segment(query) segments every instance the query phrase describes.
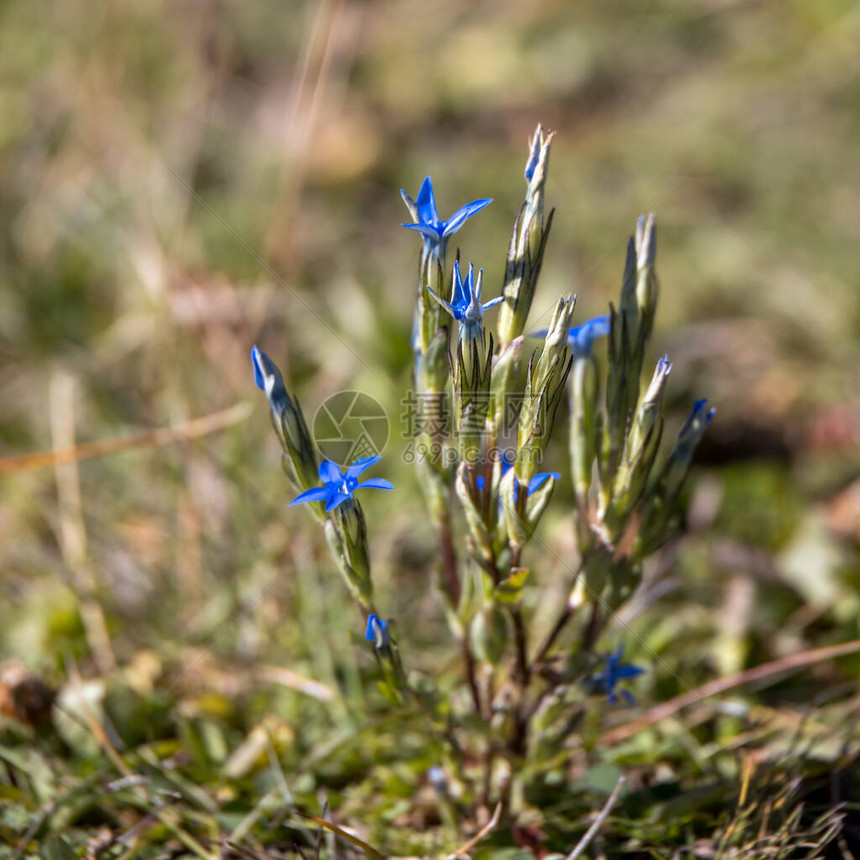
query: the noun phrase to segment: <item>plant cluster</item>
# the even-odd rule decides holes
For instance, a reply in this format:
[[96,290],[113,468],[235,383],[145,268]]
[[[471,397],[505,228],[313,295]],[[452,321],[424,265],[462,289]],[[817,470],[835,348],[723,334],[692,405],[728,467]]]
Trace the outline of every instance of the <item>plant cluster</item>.
[[[574,325],[575,296],[560,296],[546,329],[527,329],[553,216],[545,207],[545,189],[553,134],[538,127],[530,143],[525,175],[526,193],[509,241],[502,294],[485,301],[482,270],[447,260],[449,238],[492,200],[473,200],[446,220],[440,219],[430,178],[425,179],[415,200],[401,191],[412,221],[403,225],[421,235],[413,332],[414,398],[418,405],[416,474],[438,537],[440,593],[452,639],[461,654],[463,684],[446,696],[435,681],[407,671],[397,643],[396,628],[375,603],[365,514],[355,491],[364,488],[395,489],[383,478],[357,479],[379,456],[344,464],[322,461],[297,400],[289,394],[275,364],[255,346],[252,355],[256,383],[266,394],[283,451],[285,472],[324,529],[331,551],[364,617],[363,625],[382,672],[381,686],[393,707],[417,709],[438,741],[440,761],[434,772],[441,796],[458,797],[485,814],[498,804],[510,821],[516,819],[531,778],[568,753],[598,692],[606,705],[634,701],[625,684],[644,670],[624,661],[620,644],[603,642],[609,623],[640,584],[644,562],[677,530],[681,491],[697,444],[714,414],[698,400],[668,453],[661,453],[664,393],[672,366],[667,356],[659,358],[647,384],[641,384],[658,304],[655,216],[642,217],[628,243],[620,297],[605,315]],[[579,556],[569,568],[568,597],[550,628],[536,629],[523,597],[542,588],[538,560],[526,564],[523,553],[531,542],[552,553],[536,532],[559,482],[571,481],[575,503],[570,515]],[[540,470],[564,400],[568,401],[570,474]],[[608,337],[608,359],[603,368],[595,355],[595,342]],[[438,419],[450,398],[453,419],[450,431]],[[497,325],[488,325],[486,313],[499,305]]]

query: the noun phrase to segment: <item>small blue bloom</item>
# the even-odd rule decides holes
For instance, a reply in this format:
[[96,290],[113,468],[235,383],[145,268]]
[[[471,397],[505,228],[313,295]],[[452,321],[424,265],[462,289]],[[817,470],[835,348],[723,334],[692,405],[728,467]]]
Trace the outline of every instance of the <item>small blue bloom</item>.
[[603,315],[594,318],[576,327],[570,329],[568,335],[568,342],[573,350],[575,356],[587,356],[591,354],[593,343],[597,338],[610,334],[610,316]]
[[365,635],[366,640],[374,643],[375,647],[380,648],[390,645],[391,639],[389,627],[389,622],[380,618],[375,614],[370,614],[368,618]]
[[380,460],[380,456],[360,458],[352,463],[344,474],[335,463],[328,461],[321,463],[319,469],[319,476],[324,486],[310,489],[300,494],[290,505],[313,501],[326,501],[326,512],[332,511],[348,499],[352,498],[355,490],[361,488],[376,488],[390,490],[394,489],[393,485],[385,479],[372,479],[359,483],[357,476]]
[[[620,645],[614,654],[607,657],[604,671],[595,674],[592,678],[593,684],[606,693],[610,704],[617,704],[618,698],[615,689],[619,681],[635,677],[643,673],[644,669],[632,664],[622,663],[623,645]],[[619,691],[628,704],[635,704],[635,699],[629,691],[623,689]]]
[[455,319],[461,323],[461,329],[465,327],[480,328],[484,312],[490,308],[503,302],[505,296],[499,296],[485,303],[481,302],[482,278],[482,269],[478,271],[477,281],[474,277],[474,266],[470,263],[465,282],[462,277],[458,261],[454,262],[454,291],[453,302],[449,302],[441,298],[430,286],[425,287],[437,302]]
[[707,399],[700,399],[695,402],[687,421],[679,434],[679,439],[685,439],[689,437],[695,437],[696,441],[710,424],[715,414],[715,408],[707,409]]
[[[543,485],[547,479],[552,478],[559,481],[561,477],[560,473],[554,472],[536,474],[529,482],[527,492],[529,496]],[[513,464],[505,457],[502,461],[502,477],[511,469]],[[480,475],[475,479],[478,489],[483,490],[485,484],[484,477]],[[517,496],[518,482],[514,488],[514,499],[516,500]]]
[[[591,355],[593,343],[597,338],[607,335],[610,331],[610,315],[600,315],[578,326],[570,328],[568,335],[568,343],[573,351],[575,357],[582,357]],[[542,328],[530,332],[528,336],[540,338],[547,336],[548,329]]]
[[265,393],[272,409],[278,411],[289,402],[282,375],[272,360],[261,350],[255,345],[251,352],[255,383],[259,389]]
[[415,222],[411,224],[403,223],[402,226],[417,231],[423,235],[426,250],[442,258],[446,251],[448,238],[459,230],[470,217],[492,202],[492,199],[481,199],[470,202],[456,212],[447,220],[441,220],[438,215],[431,179],[426,177],[414,202],[402,188],[401,195]]

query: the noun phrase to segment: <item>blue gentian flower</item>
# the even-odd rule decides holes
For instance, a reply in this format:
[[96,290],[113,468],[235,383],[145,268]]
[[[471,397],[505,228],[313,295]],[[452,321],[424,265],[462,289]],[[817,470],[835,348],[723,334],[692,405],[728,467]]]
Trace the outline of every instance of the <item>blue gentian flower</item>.
[[[560,473],[553,472],[535,474],[529,482],[527,492],[529,496],[543,485],[547,479],[552,478],[559,481],[561,477]],[[512,468],[512,464],[506,458],[502,460],[502,477]],[[483,490],[485,484],[484,477],[480,475],[475,479],[478,489]],[[514,498],[516,501],[518,484],[515,484],[514,491]]]
[[391,637],[389,627],[389,622],[380,618],[375,614],[370,614],[368,618],[365,635],[366,640],[374,643],[375,647],[380,648],[390,645]]
[[[600,315],[578,326],[570,328],[568,334],[568,343],[573,351],[575,357],[582,357],[591,355],[593,343],[597,338],[607,335],[610,331],[610,315]],[[530,332],[530,337],[546,337],[549,329],[543,328]]]
[[[598,673],[591,678],[594,684],[606,693],[610,704],[617,704],[618,698],[615,689],[619,681],[635,677],[643,673],[644,669],[634,665],[621,662],[623,651],[623,645],[620,645],[614,654],[607,657],[604,671]],[[635,704],[635,699],[629,691],[623,689],[619,691],[628,704]]]
[[447,220],[441,220],[438,215],[431,179],[428,175],[423,182],[418,194],[417,199],[413,201],[402,188],[401,195],[415,222],[411,224],[403,223],[402,226],[416,231],[422,234],[425,245],[425,250],[441,258],[445,255],[448,238],[459,230],[469,218],[492,202],[491,198],[472,201],[457,211]]
[[602,315],[589,320],[584,323],[569,330],[568,337],[568,342],[573,350],[575,356],[587,356],[591,354],[593,343],[597,338],[608,335],[610,331],[610,315]]
[[319,469],[319,476],[324,486],[310,489],[300,494],[290,505],[313,501],[326,501],[326,513],[333,510],[352,497],[355,490],[361,488],[394,489],[393,485],[386,479],[372,479],[359,483],[357,476],[380,460],[380,456],[360,458],[352,463],[343,474],[335,463],[328,461],[321,463]]
[[454,262],[454,291],[453,302],[449,302],[440,297],[431,287],[426,287],[433,297],[452,317],[460,322],[461,330],[465,328],[480,329],[484,312],[490,308],[503,302],[505,296],[499,296],[485,303],[481,302],[482,278],[482,269],[478,271],[477,282],[474,275],[474,266],[470,263],[465,283],[462,277],[458,261]]

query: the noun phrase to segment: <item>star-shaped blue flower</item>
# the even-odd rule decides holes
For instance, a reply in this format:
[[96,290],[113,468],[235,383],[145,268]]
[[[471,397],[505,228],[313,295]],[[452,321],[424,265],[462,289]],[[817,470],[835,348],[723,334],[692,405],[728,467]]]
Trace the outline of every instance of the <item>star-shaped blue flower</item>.
[[375,614],[370,614],[368,618],[365,634],[366,641],[374,643],[375,647],[380,648],[390,645],[391,641],[391,636],[389,626],[389,622],[380,618]]
[[[573,351],[575,357],[591,356],[594,340],[610,333],[610,315],[600,315],[578,326],[570,328],[568,335],[568,343]],[[548,330],[544,328],[529,333],[533,337],[546,337]]]
[[482,278],[482,269],[478,271],[477,281],[474,277],[474,266],[470,263],[465,282],[462,277],[458,261],[454,262],[454,301],[450,303],[439,296],[430,286],[425,287],[437,302],[455,319],[465,326],[480,326],[483,319],[484,312],[490,308],[503,302],[505,296],[499,296],[485,303],[481,302]]
[[[605,669],[593,676],[592,680],[597,687],[606,692],[610,704],[617,704],[618,698],[615,689],[619,681],[635,677],[643,673],[644,669],[634,665],[621,662],[623,653],[623,645],[620,645],[614,654],[607,657]],[[635,699],[629,691],[623,689],[619,691],[628,704],[635,704]]]
[[352,497],[355,490],[361,488],[376,488],[390,490],[394,489],[392,483],[384,479],[372,479],[359,483],[357,476],[380,460],[380,456],[360,458],[352,463],[344,474],[334,462],[326,461],[320,464],[319,476],[324,486],[310,489],[300,494],[290,505],[313,501],[326,501],[325,511],[330,512]]
[[401,225],[422,234],[427,251],[442,257],[446,251],[448,238],[459,230],[469,218],[492,202],[492,198],[475,200],[465,205],[446,220],[439,219],[431,180],[428,175],[422,184],[415,201],[401,188],[401,195],[415,222],[411,224],[405,223]]

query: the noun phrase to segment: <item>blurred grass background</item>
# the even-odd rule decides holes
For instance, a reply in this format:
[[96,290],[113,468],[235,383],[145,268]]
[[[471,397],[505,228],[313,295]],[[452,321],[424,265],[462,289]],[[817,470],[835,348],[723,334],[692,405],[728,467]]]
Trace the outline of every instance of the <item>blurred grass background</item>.
[[[399,437],[400,398],[411,381],[409,337],[417,245],[398,195],[432,174],[442,215],[479,196],[496,200],[456,236],[464,258],[484,267],[487,297],[500,290],[507,240],[522,197],[527,140],[537,122],[556,130],[547,200],[557,209],[532,322],[564,291],[575,289],[580,321],[602,311],[619,290],[625,239],[640,212],[657,211],[662,295],[654,349],[675,361],[669,389],[677,427],[694,397],[709,396],[718,413],[700,453],[686,534],[656,560],[649,594],[624,619],[688,687],[789,653],[860,638],[860,291],[860,3],[747,0],[425,3],[396,0],[98,3],[46,2],[0,4],[0,458],[175,426],[232,408],[219,431],[55,468],[10,468],[0,481],[0,648],[54,685],[90,684],[125,746],[174,737],[196,757],[198,782],[257,774],[244,791],[253,799],[280,779],[271,761],[246,766],[234,757],[261,724],[283,768],[295,767],[309,799],[323,785],[349,809],[370,763],[394,760],[385,791],[407,803],[422,767],[398,774],[391,736],[376,732],[332,764],[325,743],[369,719],[364,680],[373,665],[354,639],[360,623],[307,517],[291,512],[265,405],[252,383],[248,351],[256,341],[284,368],[310,417],[327,396],[345,388],[366,391],[385,404],[394,425],[384,464],[399,491],[367,500],[380,600],[398,620],[409,666],[438,675],[447,637],[431,586],[435,547]],[[745,701],[798,714],[818,696],[839,702],[830,729],[857,721],[860,658],[848,658],[750,693]],[[742,719],[726,713],[695,734],[680,726],[652,731],[627,757],[651,772],[657,745],[675,779],[690,755],[701,773],[738,773],[736,752],[715,764],[713,749],[740,732]],[[61,747],[45,755],[45,782],[14,797],[26,819],[54,797],[68,748],[86,758],[91,741],[67,725]],[[542,536],[561,558],[573,557],[568,496],[558,493]],[[683,691],[678,678],[656,665],[640,689],[646,705]],[[337,690],[333,703],[299,693],[274,667],[287,667]],[[551,557],[532,563],[560,601],[566,571]],[[406,811],[393,804],[377,826],[410,822]],[[550,456],[565,472],[563,438]],[[662,731],[684,739],[671,755]],[[631,641],[628,658],[652,659]]]

